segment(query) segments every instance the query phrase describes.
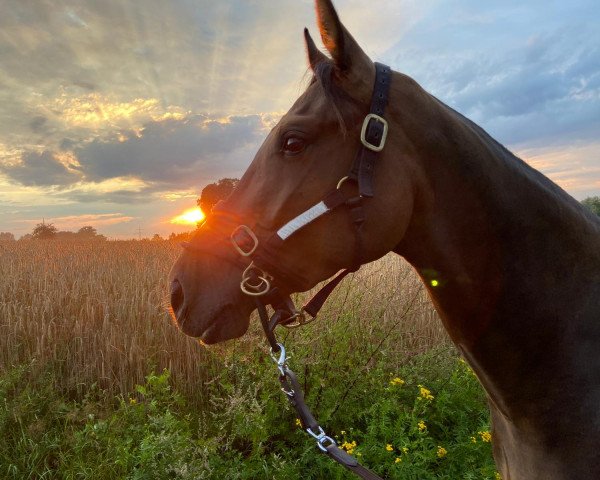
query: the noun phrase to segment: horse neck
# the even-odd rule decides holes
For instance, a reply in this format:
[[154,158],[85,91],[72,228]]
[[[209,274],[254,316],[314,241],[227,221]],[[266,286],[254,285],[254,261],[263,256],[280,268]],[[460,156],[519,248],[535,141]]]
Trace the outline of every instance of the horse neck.
[[[581,307],[585,295],[600,297],[600,225],[573,199],[552,182],[506,150],[479,127],[433,98],[414,95],[403,99],[403,110],[392,108],[391,113],[409,136],[425,179],[418,185],[411,222],[402,241],[395,250],[411,263],[422,278],[450,336],[470,362],[491,397],[508,416],[512,408],[511,398],[527,382],[537,384],[543,390],[551,369],[564,370],[558,363],[574,353],[566,351],[561,345],[567,326],[577,322],[599,334],[598,327],[590,327],[594,308]],[[411,108],[415,119],[425,111],[427,116],[420,121],[427,129],[419,131],[419,122],[410,124]],[[541,393],[532,387],[532,396]]]

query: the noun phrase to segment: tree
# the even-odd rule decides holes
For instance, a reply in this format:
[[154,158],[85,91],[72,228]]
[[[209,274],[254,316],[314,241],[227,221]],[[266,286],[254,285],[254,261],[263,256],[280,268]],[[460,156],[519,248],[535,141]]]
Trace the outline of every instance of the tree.
[[32,236],[35,239],[40,239],[44,240],[49,239],[54,239],[57,233],[57,228],[51,223],[47,224],[44,222],[41,223],[36,225],[37,226],[33,229]]
[[10,242],[15,241],[15,238],[13,234],[8,232],[0,232],[0,242]]
[[582,204],[588,208],[594,213],[599,216],[600,216],[600,196],[595,196],[593,197],[588,197],[581,201]]
[[185,232],[177,234],[173,232],[169,235],[168,239],[169,241],[178,242],[186,242],[190,240],[193,233],[194,232]]
[[97,236],[97,231],[94,227],[90,226],[84,226],[77,231],[77,235],[82,238],[89,239],[91,239]]
[[159,234],[155,233],[152,238],[151,240],[154,241],[162,241],[163,239]]
[[200,197],[197,201],[197,203],[205,214],[209,214],[215,204],[221,200],[225,200],[232,192],[239,182],[239,179],[231,178],[224,178],[215,183],[209,184],[203,188]]

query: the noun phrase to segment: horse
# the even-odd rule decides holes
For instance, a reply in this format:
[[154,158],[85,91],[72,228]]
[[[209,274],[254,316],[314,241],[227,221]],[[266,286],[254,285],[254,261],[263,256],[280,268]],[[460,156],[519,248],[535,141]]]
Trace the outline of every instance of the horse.
[[[320,51],[305,28],[305,46],[313,76],[311,83],[269,134],[230,197],[216,209],[175,262],[169,275],[172,309],[180,330],[209,344],[244,335],[257,304],[253,297],[268,294],[275,284],[281,296],[307,290],[345,268],[351,270],[391,252],[403,256],[419,274],[450,337],[486,390],[491,415],[494,459],[504,480],[559,480],[600,477],[600,221],[554,183],[507,150],[480,127],[434,97],[403,73],[391,72],[386,113],[368,118],[378,69],[341,22],[331,0],[316,0],[317,24],[328,55]],[[358,148],[384,147],[371,158],[372,171],[364,183],[351,174]],[[321,199],[328,191],[338,191],[360,203],[360,208],[328,208]],[[270,262],[248,264],[259,244],[268,246]],[[379,141],[364,139],[364,125],[381,127],[384,123]],[[282,225],[289,228],[284,242],[267,242]]]

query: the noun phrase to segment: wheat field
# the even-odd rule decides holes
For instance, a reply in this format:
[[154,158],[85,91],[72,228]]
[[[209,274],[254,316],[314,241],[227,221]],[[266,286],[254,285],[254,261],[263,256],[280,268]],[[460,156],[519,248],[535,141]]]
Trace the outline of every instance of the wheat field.
[[[48,241],[20,241],[0,244],[0,370],[28,362],[59,371],[60,384],[55,387],[81,395],[93,384],[114,393],[124,393],[143,380],[150,368],[170,370],[174,384],[181,391],[201,395],[202,385],[215,379],[220,368],[232,361],[244,361],[246,352],[266,348],[255,318],[248,334],[241,339],[208,348],[182,334],[173,324],[168,313],[167,274],[180,249],[177,244],[164,241],[114,241],[79,243]],[[355,349],[364,349],[367,360],[375,345],[388,356],[388,361],[400,363],[412,356],[449,341],[418,278],[410,266],[397,256],[389,255],[348,277],[330,299],[316,322],[299,330],[285,332],[283,337],[289,348],[303,347],[306,352],[305,363],[324,355],[341,323]],[[299,304],[309,294],[299,294]]]

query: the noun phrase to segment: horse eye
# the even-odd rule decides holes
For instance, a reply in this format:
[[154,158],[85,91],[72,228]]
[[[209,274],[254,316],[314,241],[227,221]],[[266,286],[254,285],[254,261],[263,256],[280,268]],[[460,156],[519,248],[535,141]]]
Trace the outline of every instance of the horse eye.
[[298,137],[289,137],[284,140],[283,151],[287,154],[297,154],[303,151],[305,147],[305,143],[303,139]]

